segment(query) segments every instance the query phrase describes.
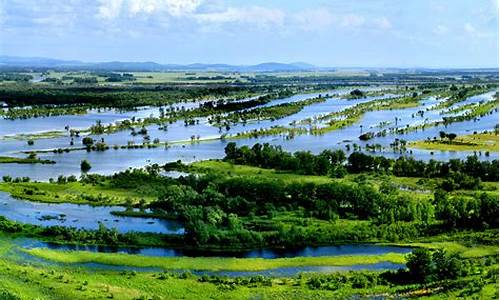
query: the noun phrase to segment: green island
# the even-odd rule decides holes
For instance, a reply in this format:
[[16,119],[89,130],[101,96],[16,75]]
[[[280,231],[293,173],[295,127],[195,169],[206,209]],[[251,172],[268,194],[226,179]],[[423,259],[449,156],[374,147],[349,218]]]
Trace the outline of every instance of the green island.
[[51,160],[47,160],[34,157],[29,157],[21,158],[23,157],[18,157],[0,156],[0,164],[8,164],[12,163],[21,164],[38,164],[36,163],[43,164],[54,164],[55,162]]
[[224,117],[216,116],[215,119],[216,125],[220,126],[222,125],[228,125],[231,123],[236,123],[240,122],[245,123],[249,121],[253,121],[264,120],[268,119],[273,120],[279,119],[296,113],[303,109],[304,107],[312,104],[325,102],[329,96],[325,95],[323,98],[320,94],[318,97],[313,98],[295,102],[279,104],[277,105],[235,112],[229,114]]
[[498,132],[494,133],[489,132],[487,133],[481,133],[456,136],[452,140],[446,139],[437,139],[422,141],[411,142],[407,145],[412,148],[416,148],[430,150],[453,151],[482,151],[499,152],[499,147],[498,143],[499,139]]

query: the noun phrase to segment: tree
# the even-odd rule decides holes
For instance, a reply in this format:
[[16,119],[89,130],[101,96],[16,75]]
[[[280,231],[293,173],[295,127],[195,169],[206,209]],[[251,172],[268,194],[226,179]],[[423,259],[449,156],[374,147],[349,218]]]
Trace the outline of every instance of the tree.
[[83,160],[82,162],[81,160],[80,168],[81,166],[81,171],[85,173],[86,172],[87,172],[91,169],[91,165],[90,164],[87,160]]
[[84,137],[82,140],[82,144],[86,146],[91,146],[93,143],[94,142],[92,138],[90,137]]
[[451,134],[446,134],[446,137],[449,139],[450,143],[458,136],[454,133],[449,133]]
[[459,277],[463,271],[462,263],[460,261],[458,254],[454,254],[448,255],[445,251],[440,249],[434,252],[432,256],[432,259],[434,263],[436,268],[435,270],[437,279],[441,280],[448,279],[455,279]]
[[236,143],[232,142],[230,142],[226,145],[225,150],[226,159],[231,160],[235,159],[236,158],[236,154],[237,150]]
[[441,140],[442,140],[447,136],[445,132],[444,131],[440,131],[439,134]]
[[361,90],[357,89],[354,89],[356,90],[352,90],[350,93],[350,95],[354,96],[355,97],[363,97],[364,95],[364,94]]
[[418,248],[412,252],[408,257],[406,265],[412,278],[417,282],[429,282],[433,273],[433,265],[432,256],[431,252],[427,249],[423,248]]

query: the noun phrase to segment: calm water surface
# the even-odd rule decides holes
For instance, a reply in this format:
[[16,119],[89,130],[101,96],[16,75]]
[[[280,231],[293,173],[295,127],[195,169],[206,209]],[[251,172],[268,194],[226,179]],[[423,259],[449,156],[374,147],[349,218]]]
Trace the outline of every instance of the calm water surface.
[[113,211],[123,211],[124,207],[114,206],[100,206],[80,205],[68,203],[53,203],[55,204],[28,201],[17,199],[4,192],[0,192],[0,215],[12,220],[24,223],[45,226],[52,226],[57,225],[76,228],[93,230],[98,229],[100,222],[108,228],[115,228],[119,233],[136,232],[148,232],[170,234],[181,234],[185,232],[179,223],[173,221],[153,218],[142,218],[115,216],[110,213]]

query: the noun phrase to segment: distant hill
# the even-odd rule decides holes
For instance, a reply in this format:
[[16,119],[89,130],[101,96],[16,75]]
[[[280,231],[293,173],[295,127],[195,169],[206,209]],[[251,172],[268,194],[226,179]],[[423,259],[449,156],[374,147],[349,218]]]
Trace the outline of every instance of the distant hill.
[[65,67],[70,66],[80,66],[85,65],[83,62],[74,60],[63,60],[47,58],[35,57],[20,57],[4,56],[0,56],[0,67],[6,66],[25,67],[37,67],[41,68],[55,66]]
[[0,70],[29,70],[33,69],[40,70],[63,70],[72,71],[85,70],[129,72],[136,71],[176,71],[180,72],[187,71],[196,71],[203,72],[207,71],[224,72],[283,72],[306,71],[337,71],[342,73],[391,74],[433,74],[438,73],[446,75],[451,75],[470,72],[479,73],[497,73],[499,68],[406,68],[388,67],[384,68],[380,67],[345,67],[341,68],[327,67],[320,67],[303,62],[284,63],[276,62],[267,62],[254,65],[205,64],[203,63],[196,63],[184,65],[178,64],[161,64],[154,62],[124,62],[118,61],[89,63],[76,60],[62,60],[49,58],[35,57],[0,56]]
[[50,69],[73,70],[79,69],[92,70],[121,71],[208,71],[231,72],[275,72],[315,70],[320,68],[313,65],[301,62],[288,64],[284,63],[272,62],[263,63],[255,65],[239,65],[217,64],[209,64],[197,63],[185,65],[173,64],[161,64],[154,62],[122,62],[118,61],[106,62],[90,63],[73,60],[62,60],[46,58],[32,57],[27,58],[25,57],[0,56],[0,69],[26,68],[43,69]]

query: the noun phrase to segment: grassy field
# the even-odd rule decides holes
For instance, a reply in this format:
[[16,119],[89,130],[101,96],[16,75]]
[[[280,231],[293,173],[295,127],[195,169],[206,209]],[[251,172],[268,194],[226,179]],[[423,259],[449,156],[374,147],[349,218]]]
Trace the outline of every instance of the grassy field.
[[219,174],[231,176],[263,176],[267,178],[273,178],[285,181],[286,182],[302,182],[325,183],[332,182],[334,179],[324,176],[302,175],[284,172],[280,172],[273,169],[267,169],[243,165],[236,165],[218,160],[208,160],[204,161],[193,162],[190,166],[190,168],[193,172],[210,173],[214,172]]
[[428,150],[455,151],[482,151],[499,152],[499,138],[498,134],[492,133],[477,133],[479,134],[461,135],[457,137],[452,141],[444,140],[418,141],[409,143],[409,148],[416,148]]
[[[321,278],[326,275],[308,274],[292,278],[267,278],[264,284],[233,284],[240,281],[233,279],[226,279],[234,285],[228,286],[206,282],[188,273],[121,272],[113,271],[90,271],[83,268],[75,268],[70,265],[76,263],[96,262],[105,264],[141,267],[158,267],[165,270],[222,270],[251,271],[288,266],[321,265],[338,266],[362,263],[374,263],[380,261],[391,261],[397,263],[404,263],[405,255],[392,253],[383,255],[365,256],[348,256],[309,258],[271,259],[201,258],[165,258],[142,257],[137,255],[58,251],[43,249],[28,250],[29,254],[51,261],[68,264],[64,267],[50,266],[43,269],[32,265],[9,264],[6,260],[0,260],[0,292],[2,287],[16,294],[25,295],[25,299],[41,294],[60,295],[74,299],[78,299],[86,297],[128,299],[132,295],[136,297],[151,295],[156,295],[156,299],[222,299],[324,299],[337,298],[341,299],[354,295],[392,295],[397,294],[411,298],[415,297],[425,299],[460,299],[472,294],[480,299],[494,299],[497,295],[498,284],[490,281],[479,284],[484,277],[489,277],[489,273],[498,271],[494,264],[477,269],[474,274],[460,279],[459,285],[448,291],[417,285],[395,286],[377,285],[368,289],[354,288],[348,284],[325,289],[311,289],[308,283],[313,276]],[[459,253],[461,257],[471,259],[498,258],[498,246],[480,245],[468,246],[456,241],[431,241],[407,244],[404,246],[422,247],[445,250]],[[34,288],[24,291],[28,283],[34,284]]]
[[[237,80],[244,82],[248,81],[238,73],[212,72],[126,72],[133,75],[136,80],[130,81],[124,81],[119,84],[130,84],[134,83],[139,84],[179,83],[218,83],[233,82]],[[117,83],[110,82],[106,82],[104,78],[88,72],[71,72],[51,71],[44,77],[62,80],[63,83],[72,83],[73,79],[65,79],[62,77],[75,78],[89,78],[93,77],[97,79],[98,84],[105,84],[112,85]]]
[[91,271],[79,269],[57,268],[46,269],[29,265],[19,265],[0,260],[0,298],[5,299],[115,299],[270,299],[327,299],[348,291],[310,290],[303,284],[294,284],[296,280],[278,279],[273,279],[264,284],[260,283],[248,284],[248,286],[240,285],[215,284],[201,281],[196,277],[162,273],[148,273]]
[[[435,188],[440,179],[433,178],[401,177],[379,174],[348,174],[342,178],[332,178],[327,176],[303,175],[288,172],[245,165],[237,165],[219,160],[206,160],[191,163],[188,167],[188,172],[199,173],[215,173],[228,176],[260,176],[268,178],[273,178],[287,182],[308,182],[320,184],[324,183],[339,182],[347,183],[362,180],[377,188],[383,182],[390,182],[400,187],[406,188],[399,193],[409,193],[413,196],[428,196],[428,193]],[[483,182],[481,191],[496,192],[498,189],[498,182]],[[456,191],[457,193],[462,191]]]
[[125,189],[111,188],[106,185],[95,185],[85,184],[78,182],[73,182],[61,184],[56,183],[36,182],[30,182],[26,183],[0,183],[0,191],[8,192],[15,197],[33,201],[55,203],[61,203],[65,202],[81,204],[102,205],[122,205],[126,204],[128,199],[133,203],[137,203],[143,199],[147,202],[152,201],[151,197],[146,196],[141,193]]
[[[462,292],[468,288],[465,281],[461,289],[455,291],[440,293],[438,289],[435,296],[426,297],[432,290],[417,286],[392,286],[378,285],[368,288],[354,288],[349,284],[334,285],[330,288],[316,289],[309,288],[308,284],[312,275],[306,275],[296,279],[280,278],[269,279],[263,282],[254,281],[228,280],[219,283],[205,282],[196,277],[189,275],[179,275],[167,273],[149,273],[90,271],[82,269],[56,267],[45,269],[37,266],[16,264],[0,259],[0,296],[4,299],[133,299],[284,299],[343,299],[365,295],[393,295],[397,293],[409,297],[425,297],[422,299],[463,299]],[[487,283],[473,295],[481,299],[493,299],[497,298],[498,285]],[[479,280],[487,269],[466,280]]]

